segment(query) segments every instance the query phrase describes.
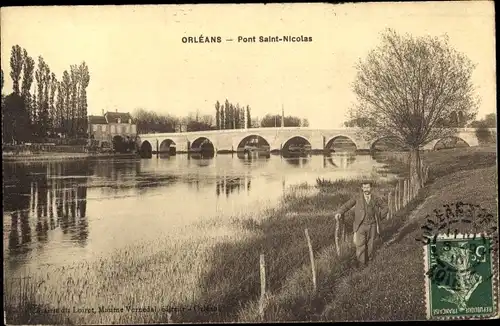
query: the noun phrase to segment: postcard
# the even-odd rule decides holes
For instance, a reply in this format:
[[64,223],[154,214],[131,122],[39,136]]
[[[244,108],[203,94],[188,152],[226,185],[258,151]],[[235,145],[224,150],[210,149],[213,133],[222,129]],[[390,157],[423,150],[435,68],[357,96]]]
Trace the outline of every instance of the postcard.
[[499,317],[495,24],[493,2],[486,1],[319,4],[258,4],[2,7],[1,13],[4,317],[5,324],[116,324],[357,321],[491,319]]

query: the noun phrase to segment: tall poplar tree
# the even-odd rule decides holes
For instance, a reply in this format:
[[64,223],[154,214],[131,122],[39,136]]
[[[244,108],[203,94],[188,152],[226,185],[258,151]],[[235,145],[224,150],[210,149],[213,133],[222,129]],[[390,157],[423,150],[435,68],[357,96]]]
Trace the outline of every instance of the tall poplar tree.
[[219,130],[220,130],[220,104],[218,100],[215,105],[216,115],[215,113],[216,123],[216,129]]
[[15,94],[20,95],[20,83],[21,75],[23,67],[23,61],[24,61],[22,49],[19,45],[12,46],[10,61],[11,70],[10,75],[12,79],[13,83],[13,91]]

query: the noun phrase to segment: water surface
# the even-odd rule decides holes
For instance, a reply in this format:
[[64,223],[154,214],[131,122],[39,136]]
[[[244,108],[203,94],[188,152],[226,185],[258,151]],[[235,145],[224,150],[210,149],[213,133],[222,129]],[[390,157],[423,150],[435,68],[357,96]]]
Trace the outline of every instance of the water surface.
[[215,218],[223,219],[240,214],[258,213],[267,207],[273,207],[290,186],[306,182],[313,185],[318,177],[333,180],[341,178],[356,178],[380,173],[381,164],[368,155],[334,154],[328,157],[318,156],[286,159],[272,154],[269,158],[242,159],[232,155],[219,155],[211,159],[195,159],[183,154],[167,158],[86,160],[58,162],[4,163],[4,267],[11,276],[26,268],[39,269],[47,265],[62,265],[107,254],[126,245],[143,240],[154,240],[160,237],[175,237],[177,228],[201,221]]

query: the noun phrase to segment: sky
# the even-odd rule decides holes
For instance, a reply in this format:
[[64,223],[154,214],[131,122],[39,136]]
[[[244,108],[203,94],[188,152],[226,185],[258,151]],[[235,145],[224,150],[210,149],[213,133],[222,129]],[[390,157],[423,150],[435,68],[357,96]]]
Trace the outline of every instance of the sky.
[[[261,117],[268,113],[280,114],[283,106],[285,114],[308,119],[311,127],[322,128],[341,127],[355,99],[351,86],[356,74],[354,65],[380,43],[380,32],[389,27],[400,33],[409,33],[415,36],[448,34],[452,46],[478,65],[472,77],[481,99],[478,119],[496,110],[496,81],[494,7],[493,2],[461,1],[457,2],[381,3],[349,4],[202,5],[101,6],[47,7],[17,7],[1,8],[1,66],[4,72],[4,94],[12,92],[9,61],[12,46],[19,44],[36,60],[41,55],[59,79],[70,66],[85,61],[90,71],[90,82],[87,92],[89,114],[101,114],[102,110],[130,112],[140,108],[181,116],[197,111],[201,114],[214,114],[216,100],[251,106],[253,117]],[[312,42],[294,43],[238,43],[237,36],[252,37],[286,35],[312,37]],[[222,43],[182,43],[182,37],[197,37],[221,36]],[[235,41],[226,42],[229,37]]]

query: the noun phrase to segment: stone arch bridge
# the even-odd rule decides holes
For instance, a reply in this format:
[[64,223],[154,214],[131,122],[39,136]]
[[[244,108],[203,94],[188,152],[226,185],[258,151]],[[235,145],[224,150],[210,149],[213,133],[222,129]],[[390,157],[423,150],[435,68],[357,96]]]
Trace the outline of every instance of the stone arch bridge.
[[[271,151],[284,149],[292,143],[298,142],[309,146],[313,150],[324,150],[329,148],[334,149],[334,144],[340,141],[346,141],[355,145],[356,150],[372,150],[374,145],[378,140],[369,141],[361,136],[358,128],[317,129],[305,127],[277,127],[275,128],[258,128],[202,131],[191,132],[142,134],[138,134],[137,145],[141,151],[158,152],[168,152],[175,148],[175,152],[186,152],[199,150],[203,146],[212,147],[214,152],[243,151],[245,143],[250,139],[258,139],[261,144],[268,146]],[[458,128],[455,137],[463,141],[470,146],[475,146],[479,144],[475,128]],[[435,140],[423,146],[423,150],[432,150],[440,140]],[[489,129],[496,134],[496,128]]]

